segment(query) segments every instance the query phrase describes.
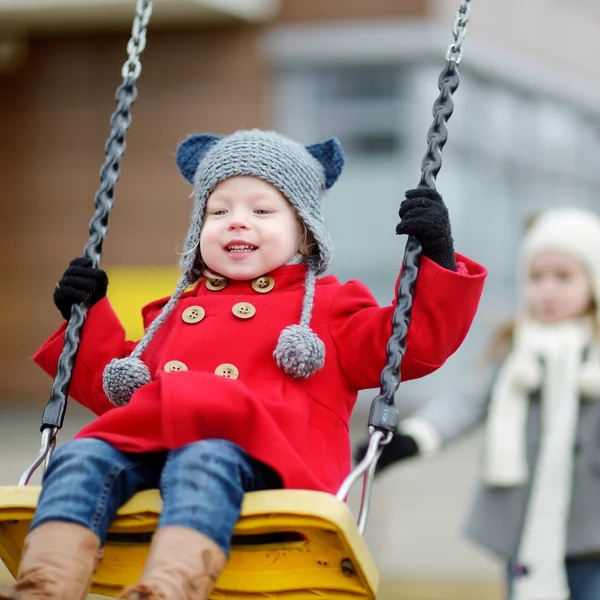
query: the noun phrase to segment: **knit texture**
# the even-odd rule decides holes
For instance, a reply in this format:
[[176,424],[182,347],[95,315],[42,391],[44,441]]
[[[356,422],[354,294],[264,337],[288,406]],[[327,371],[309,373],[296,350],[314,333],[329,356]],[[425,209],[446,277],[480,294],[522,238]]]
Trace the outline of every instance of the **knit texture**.
[[274,357],[278,365],[285,373],[294,378],[307,378],[324,366],[325,354],[325,345],[311,329],[309,325],[314,302],[316,275],[316,261],[308,261],[305,285],[305,294],[303,300],[300,324],[287,326],[280,335],[277,346],[274,352]]
[[182,143],[177,154],[177,162],[184,177],[193,183],[194,207],[181,263],[185,272],[190,272],[198,263],[200,234],[208,197],[218,183],[232,177],[241,175],[254,176],[271,184],[279,190],[295,208],[300,218],[315,238],[319,260],[316,266],[316,274],[322,274],[330,266],[333,252],[333,244],[325,223],[322,207],[322,196],[326,189],[332,186],[339,176],[343,165],[343,155],[338,141],[333,139],[306,147],[272,131],[251,130],[238,132],[223,138],[207,134],[191,136]]
[[455,258],[454,247],[448,210],[440,194],[435,190],[424,188],[417,188],[406,192],[406,199],[402,202],[399,212],[401,220],[396,229],[397,234],[413,235],[421,242],[423,255],[448,270],[456,271],[457,267]]
[[106,296],[108,283],[106,272],[93,266],[92,260],[86,257],[78,257],[71,261],[54,290],[53,299],[56,306],[65,320],[70,320],[72,306],[83,302],[89,297],[89,308]]

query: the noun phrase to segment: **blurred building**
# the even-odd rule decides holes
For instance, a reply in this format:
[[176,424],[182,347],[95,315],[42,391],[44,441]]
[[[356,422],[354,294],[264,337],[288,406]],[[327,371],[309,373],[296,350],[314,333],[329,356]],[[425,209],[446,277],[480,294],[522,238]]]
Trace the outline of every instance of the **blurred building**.
[[[337,250],[333,271],[343,280],[356,277],[368,284],[382,303],[390,302],[403,247],[393,231],[403,191],[416,185],[433,103],[458,1],[440,0],[155,0],[131,128],[104,252],[104,263],[150,280],[155,272],[163,284],[173,276],[190,211],[189,188],[173,165],[176,144],[188,134],[203,131],[226,133],[238,128],[271,127],[307,143],[337,135],[347,152],[347,170],[328,198],[327,214]],[[0,485],[13,483],[37,450],[38,420],[51,382],[33,366],[28,357],[60,321],[51,300],[53,286],[70,259],[83,252],[106,139],[135,6],[135,0],[0,0],[0,116],[2,215],[0,222],[0,259],[2,279],[0,398]],[[543,207],[566,202],[600,209],[600,75],[596,58],[600,50],[600,5],[594,0],[543,0],[491,2],[475,1],[461,69],[462,78],[438,184],[451,211],[457,249],[484,263],[491,270],[480,312],[465,344],[441,371],[420,382],[404,384],[398,401],[405,412],[448,386],[458,385],[482,352],[491,329],[512,313],[517,242],[524,217]],[[500,580],[500,566],[460,539],[460,526],[476,476],[476,435],[431,463],[411,463],[378,481],[368,537],[385,578],[403,582],[389,598],[449,598],[454,584],[482,582],[483,587],[461,587],[457,597],[491,598]],[[364,436],[369,394],[360,399],[355,421],[356,437]],[[63,440],[91,417],[73,406]],[[125,282],[117,292],[128,298]]]

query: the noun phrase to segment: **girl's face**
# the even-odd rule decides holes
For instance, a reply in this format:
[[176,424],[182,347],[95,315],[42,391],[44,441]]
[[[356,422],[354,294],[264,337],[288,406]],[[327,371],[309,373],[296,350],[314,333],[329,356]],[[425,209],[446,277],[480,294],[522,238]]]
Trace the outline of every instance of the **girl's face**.
[[218,184],[208,198],[205,217],[200,237],[200,250],[204,264],[211,271],[233,280],[249,280],[263,275],[285,264],[298,252],[304,231],[293,207],[275,187],[260,179],[249,176],[236,176]]
[[533,317],[543,323],[554,323],[570,318],[582,316],[591,310],[593,303],[593,294],[590,279],[584,266],[576,259],[566,254],[556,251],[542,251],[531,262],[527,275],[526,292],[526,301]]

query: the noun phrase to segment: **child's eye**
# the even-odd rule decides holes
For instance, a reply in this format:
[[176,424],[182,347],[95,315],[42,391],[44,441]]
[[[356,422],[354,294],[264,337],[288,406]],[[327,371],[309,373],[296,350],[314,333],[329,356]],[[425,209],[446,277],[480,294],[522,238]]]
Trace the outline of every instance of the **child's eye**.
[[257,214],[262,215],[264,215],[269,214],[273,212],[272,210],[263,208],[258,208],[253,211]]
[[228,210],[224,209],[212,209],[209,214],[217,216],[221,216],[226,214]]
[[543,277],[541,273],[537,271],[534,271],[530,272],[529,277],[530,281],[534,282],[538,282],[542,280]]

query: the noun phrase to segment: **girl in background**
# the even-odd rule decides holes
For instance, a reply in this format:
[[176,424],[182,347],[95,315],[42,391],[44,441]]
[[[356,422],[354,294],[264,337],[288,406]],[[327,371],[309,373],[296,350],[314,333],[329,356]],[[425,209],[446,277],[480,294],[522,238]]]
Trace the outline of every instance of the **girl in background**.
[[[597,600],[600,595],[600,219],[596,215],[573,207],[544,211],[531,222],[523,238],[518,268],[520,272],[519,308],[515,322],[503,331],[493,345],[493,358],[476,383],[461,392],[435,398],[401,424],[391,444],[385,447],[378,470],[414,455],[431,456],[475,426],[485,422],[485,448],[480,487],[465,531],[469,538],[508,562],[509,600]],[[358,456],[364,455],[364,446],[358,449]]]

